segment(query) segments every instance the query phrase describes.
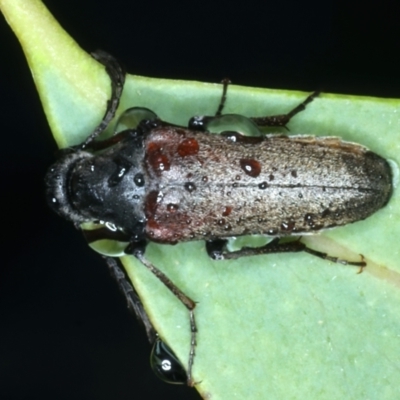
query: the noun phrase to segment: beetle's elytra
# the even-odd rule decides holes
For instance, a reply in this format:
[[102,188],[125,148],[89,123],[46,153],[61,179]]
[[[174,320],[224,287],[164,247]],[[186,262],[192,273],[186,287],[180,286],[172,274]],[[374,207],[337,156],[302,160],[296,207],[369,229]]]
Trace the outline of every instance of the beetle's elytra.
[[[146,260],[144,253],[148,241],[172,244],[183,241],[206,240],[207,253],[214,259],[231,259],[244,256],[280,252],[293,252],[304,251],[322,258],[351,265],[366,266],[364,261],[345,261],[308,248],[299,240],[281,243],[280,238],[288,236],[299,236],[365,219],[387,203],[392,193],[392,176],[388,161],[359,144],[349,143],[333,137],[291,136],[273,135],[245,136],[238,132],[230,130],[217,135],[208,132],[215,123],[223,126],[225,118],[246,124],[251,132],[259,133],[255,125],[284,126],[318,94],[313,94],[288,114],[250,119],[240,116],[221,116],[227,85],[226,81],[220,107],[215,117],[193,117],[187,128],[164,122],[148,109],[129,109],[125,115],[135,115],[140,123],[103,141],[94,141],[95,137],[105,129],[115,113],[124,84],[124,74],[116,61],[105,53],[98,53],[96,57],[105,64],[112,81],[113,94],[103,121],[83,144],[67,151],[51,168],[46,176],[47,194],[50,204],[55,211],[76,224],[101,221],[113,229],[85,232],[90,242],[104,237],[127,242],[125,253],[132,254],[144,263],[180,300],[189,310],[192,335],[187,373],[188,384],[193,384],[191,373],[194,356],[196,328],[194,316],[195,303],[175,286],[166,276]],[[150,341],[159,342],[137,296],[116,263],[109,259],[108,263],[138,317],[144,321]],[[269,244],[258,248],[246,248],[233,252],[226,250],[226,238],[249,234],[264,234],[274,238]]]

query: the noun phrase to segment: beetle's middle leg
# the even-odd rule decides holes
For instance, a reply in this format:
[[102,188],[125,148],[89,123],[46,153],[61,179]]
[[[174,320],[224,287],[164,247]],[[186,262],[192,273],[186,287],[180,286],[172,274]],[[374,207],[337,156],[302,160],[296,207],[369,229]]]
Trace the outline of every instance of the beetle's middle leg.
[[[155,373],[162,379],[170,378],[172,383],[183,383],[187,382],[187,376],[183,366],[182,365],[168,345],[160,339],[151,322],[145,310],[137,292],[131,284],[123,270],[122,264],[119,259],[108,257],[103,257],[106,261],[111,274],[116,281],[127,302],[128,309],[134,313],[139,321],[143,324],[147,334],[148,339],[153,348],[151,357],[156,357],[152,359],[152,366]],[[157,357],[163,357],[164,361],[166,356],[169,363],[169,370],[165,371],[163,369],[163,365],[157,363]]]
[[227,94],[228,87],[231,82],[228,78],[226,78],[222,80],[223,90],[220,101],[219,105],[215,114],[215,116],[220,116],[225,105]]
[[254,117],[250,118],[255,124],[259,126],[278,127],[283,127],[287,129],[286,125],[287,125],[292,118],[301,111],[305,110],[306,106],[316,98],[320,93],[319,91],[316,91],[311,94],[301,103],[286,114],[275,115],[262,117]]
[[306,252],[317,257],[333,262],[348,265],[358,266],[362,268],[367,265],[362,256],[362,261],[350,261],[330,256],[328,254],[311,249],[299,240],[288,242],[280,242],[280,238],[276,238],[262,247],[244,247],[240,250],[229,252],[226,247],[227,243],[227,240],[219,239],[206,242],[206,250],[210,258],[217,260],[237,259],[241,257],[265,254],[280,253]]

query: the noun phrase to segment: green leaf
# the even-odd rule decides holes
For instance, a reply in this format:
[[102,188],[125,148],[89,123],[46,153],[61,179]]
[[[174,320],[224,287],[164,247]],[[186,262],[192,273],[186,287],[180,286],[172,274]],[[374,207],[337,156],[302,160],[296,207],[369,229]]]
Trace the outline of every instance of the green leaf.
[[[365,256],[368,266],[361,275],[356,268],[328,263],[306,254],[279,254],[228,261],[213,262],[207,257],[203,241],[172,246],[150,244],[146,253],[150,261],[167,274],[185,293],[198,302],[196,310],[198,334],[194,371],[197,388],[204,398],[223,399],[293,399],[306,398],[331,399],[400,398],[398,381],[400,370],[398,351],[400,343],[400,249],[400,198],[397,188],[388,205],[366,220],[304,239],[311,247],[342,258],[359,260],[359,253]],[[110,91],[109,79],[101,66],[81,49],[62,29],[39,0],[0,0],[0,7],[21,43],[31,69],[51,128],[59,146],[63,147],[81,142],[101,119]],[[346,140],[360,143],[393,162],[396,186],[400,159],[400,100],[322,94],[289,124],[291,133],[324,136],[339,136]],[[189,117],[198,114],[212,114],[216,109],[221,93],[221,85],[128,76],[120,111],[133,106],[151,107],[163,120],[185,125]],[[190,332],[187,312],[175,297],[133,257],[124,257],[123,261],[131,279],[140,294],[158,332],[168,342],[185,365],[188,357]],[[305,98],[304,93],[230,86],[225,112],[254,116],[282,113],[289,110]],[[244,238],[242,242],[248,244],[257,238]]]

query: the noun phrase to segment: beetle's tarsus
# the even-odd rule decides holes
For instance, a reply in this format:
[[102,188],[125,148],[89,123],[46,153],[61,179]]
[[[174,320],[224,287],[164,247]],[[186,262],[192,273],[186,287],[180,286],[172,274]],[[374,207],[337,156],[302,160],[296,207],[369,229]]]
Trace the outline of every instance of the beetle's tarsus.
[[278,127],[284,127],[289,131],[286,125],[288,124],[293,117],[302,111],[306,109],[306,106],[316,98],[320,93],[319,91],[315,91],[308,96],[305,100],[286,114],[274,115],[273,116],[255,117],[249,118],[255,123],[259,126]]
[[302,251],[325,260],[345,265],[358,266],[362,269],[366,267],[366,263],[362,255],[362,261],[350,261],[335,257],[329,256],[328,254],[315,250],[311,249],[301,242],[301,238],[294,241],[280,243],[280,238],[275,238],[264,246],[256,247],[244,247],[241,249],[236,251],[230,252],[226,249],[227,240],[218,239],[206,242],[206,250],[210,258],[214,260],[221,260],[236,259],[247,256],[251,256],[264,254],[301,252]]

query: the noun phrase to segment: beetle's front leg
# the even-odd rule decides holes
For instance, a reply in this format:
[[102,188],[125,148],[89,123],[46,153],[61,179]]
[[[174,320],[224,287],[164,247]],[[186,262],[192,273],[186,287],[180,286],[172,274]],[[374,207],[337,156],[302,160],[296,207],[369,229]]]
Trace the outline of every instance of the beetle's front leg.
[[172,292],[187,309],[189,313],[191,336],[188,365],[187,374],[187,385],[192,386],[196,383],[192,378],[192,370],[195,353],[197,328],[194,311],[196,304],[191,298],[184,293],[160,270],[147,260],[144,253],[147,245],[147,241],[141,241],[139,242],[133,242],[126,248],[125,252],[134,256],[148,269]]
[[128,309],[134,313],[137,318],[143,325],[150,343],[152,344],[156,341],[157,334],[153,326],[150,321],[148,316],[136,291],[130,283],[126,277],[121,265],[121,262],[117,259],[109,257],[103,257],[109,267],[110,273],[117,283],[119,288],[123,294],[126,300]]
[[367,265],[362,256],[362,261],[354,262],[330,256],[328,254],[311,249],[299,240],[287,242],[280,242],[280,238],[275,238],[270,242],[263,246],[257,247],[244,247],[238,251],[229,252],[226,247],[227,243],[227,240],[219,239],[206,242],[206,250],[210,258],[217,260],[222,260],[237,259],[241,257],[265,254],[280,253],[306,252],[322,259],[341,264],[357,266],[363,268]]
[[93,140],[107,128],[110,122],[114,117],[119,104],[123,89],[125,80],[125,71],[115,58],[103,51],[99,50],[91,54],[92,56],[106,67],[106,71],[111,79],[111,89],[112,91],[110,100],[107,103],[106,111],[101,122],[80,146],[81,149],[85,149]]

